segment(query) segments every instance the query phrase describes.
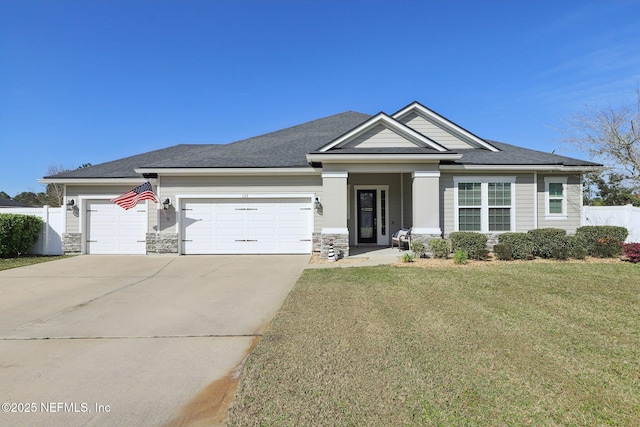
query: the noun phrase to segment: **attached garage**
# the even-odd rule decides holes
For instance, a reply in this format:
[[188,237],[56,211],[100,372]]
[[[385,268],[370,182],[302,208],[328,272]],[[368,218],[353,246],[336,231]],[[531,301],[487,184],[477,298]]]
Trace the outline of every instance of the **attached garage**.
[[130,210],[126,210],[107,200],[90,200],[86,202],[86,254],[146,254],[147,203],[140,203]]
[[232,198],[184,200],[182,203],[180,224],[183,254],[310,254],[312,250],[313,210],[310,198],[301,197],[297,198]]

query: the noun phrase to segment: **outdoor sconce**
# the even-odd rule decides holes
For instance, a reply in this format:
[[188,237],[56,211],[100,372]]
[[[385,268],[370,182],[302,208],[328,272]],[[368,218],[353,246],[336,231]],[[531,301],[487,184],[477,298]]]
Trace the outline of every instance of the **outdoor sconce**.
[[70,211],[74,209],[75,203],[74,199],[70,199],[66,204],[66,209]]
[[164,198],[166,199],[162,202],[163,208],[164,210],[168,210],[170,205],[171,205],[171,201],[170,198]]
[[322,207],[322,205],[318,197],[315,197],[315,199],[314,206],[316,210],[320,210]]

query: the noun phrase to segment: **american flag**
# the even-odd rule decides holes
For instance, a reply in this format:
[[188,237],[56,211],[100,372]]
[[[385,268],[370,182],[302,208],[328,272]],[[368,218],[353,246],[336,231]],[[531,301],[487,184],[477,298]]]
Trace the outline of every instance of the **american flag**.
[[159,203],[153,191],[151,184],[148,181],[143,184],[126,193],[125,193],[118,197],[110,200],[110,201],[127,210],[132,208],[137,205],[140,201],[145,200],[151,200],[157,203]]

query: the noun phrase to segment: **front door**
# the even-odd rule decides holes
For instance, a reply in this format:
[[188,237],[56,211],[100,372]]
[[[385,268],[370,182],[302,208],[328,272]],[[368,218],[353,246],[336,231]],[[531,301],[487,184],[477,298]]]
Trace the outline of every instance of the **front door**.
[[357,193],[358,236],[358,243],[377,243],[377,209],[376,196],[377,190],[358,190]]

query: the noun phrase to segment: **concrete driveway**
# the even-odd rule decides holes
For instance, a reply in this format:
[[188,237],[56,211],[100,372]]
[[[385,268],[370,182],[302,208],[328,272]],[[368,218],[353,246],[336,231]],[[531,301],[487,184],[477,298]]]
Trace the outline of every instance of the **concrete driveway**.
[[[204,414],[188,414],[209,404],[212,383],[222,378],[241,363],[256,338],[260,336],[308,262],[308,256],[81,256],[0,272],[0,401],[3,405],[0,420],[2,426],[47,425],[163,425],[169,423],[184,425]],[[200,419],[200,423],[209,424],[212,420]]]

